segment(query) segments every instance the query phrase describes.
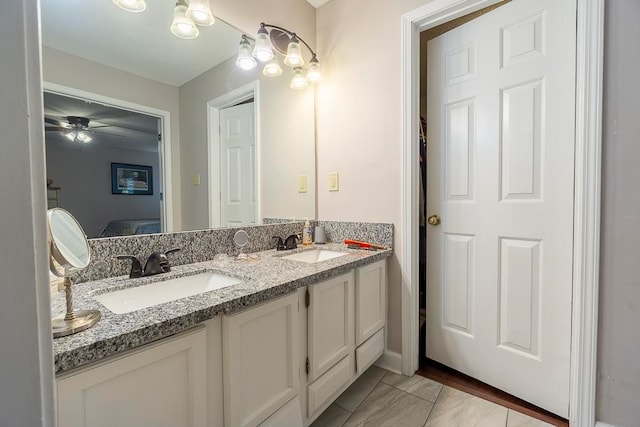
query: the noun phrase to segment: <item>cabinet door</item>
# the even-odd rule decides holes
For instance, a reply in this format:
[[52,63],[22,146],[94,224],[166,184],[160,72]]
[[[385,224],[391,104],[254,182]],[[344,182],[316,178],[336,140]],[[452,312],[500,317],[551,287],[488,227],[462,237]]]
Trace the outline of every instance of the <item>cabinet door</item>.
[[204,328],[171,338],[78,372],[62,375],[57,380],[58,425],[62,427],[103,427],[156,426],[176,427],[180,426],[205,427],[206,421],[205,342],[206,338]]
[[293,294],[223,318],[224,414],[225,427],[256,426],[278,410],[298,393],[299,383],[298,344],[298,296]]
[[382,260],[372,264],[357,268],[356,273],[355,298],[355,312],[356,346],[360,345],[384,326],[386,322],[386,287],[387,283],[386,266],[386,260]]
[[310,304],[308,308],[308,332],[309,382],[312,382],[346,356],[354,348],[353,339],[353,272],[346,274],[308,287],[310,298]]

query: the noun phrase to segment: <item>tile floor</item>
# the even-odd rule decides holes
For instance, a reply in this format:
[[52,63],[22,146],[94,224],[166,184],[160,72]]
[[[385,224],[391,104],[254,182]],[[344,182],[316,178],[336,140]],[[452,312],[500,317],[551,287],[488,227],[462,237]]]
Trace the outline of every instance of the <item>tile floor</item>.
[[543,427],[551,425],[507,408],[446,386],[420,376],[406,377],[397,375],[377,367],[372,366],[341,395],[311,426],[316,427],[350,427],[354,426],[403,427]]

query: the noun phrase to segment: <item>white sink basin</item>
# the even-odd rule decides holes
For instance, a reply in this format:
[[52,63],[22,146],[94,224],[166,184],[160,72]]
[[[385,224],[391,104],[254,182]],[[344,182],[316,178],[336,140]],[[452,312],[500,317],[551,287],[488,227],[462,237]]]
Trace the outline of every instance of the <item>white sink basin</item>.
[[303,262],[308,263],[316,263],[324,261],[346,255],[348,253],[325,250],[315,249],[301,252],[290,255],[284,256],[281,258],[285,259]]
[[124,289],[93,297],[115,314],[123,314],[187,297],[230,286],[240,283],[239,279],[211,272],[204,273],[157,282],[146,285]]

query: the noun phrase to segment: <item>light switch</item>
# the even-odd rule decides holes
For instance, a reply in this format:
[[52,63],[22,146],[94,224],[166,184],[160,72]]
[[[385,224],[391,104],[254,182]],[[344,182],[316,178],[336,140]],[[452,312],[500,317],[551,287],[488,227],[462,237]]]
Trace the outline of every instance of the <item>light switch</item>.
[[339,176],[338,172],[333,172],[329,173],[329,180],[328,187],[329,191],[339,191]]
[[307,191],[307,175],[300,175],[298,178],[298,192],[301,193],[306,193]]
[[201,175],[199,174],[197,174],[193,176],[193,185],[195,186],[199,186],[201,182]]

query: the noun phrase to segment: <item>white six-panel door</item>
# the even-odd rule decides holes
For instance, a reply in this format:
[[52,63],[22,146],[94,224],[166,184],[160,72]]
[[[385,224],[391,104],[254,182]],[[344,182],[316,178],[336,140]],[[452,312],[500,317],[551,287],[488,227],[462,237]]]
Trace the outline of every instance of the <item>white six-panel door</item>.
[[428,164],[427,215],[439,215],[442,224],[427,226],[427,356],[560,415],[568,416],[572,270],[576,4],[574,0],[516,0],[428,42],[427,160]]
[[254,224],[256,223],[256,155],[254,113],[254,103],[250,102],[220,110],[220,141],[221,225],[231,227]]

